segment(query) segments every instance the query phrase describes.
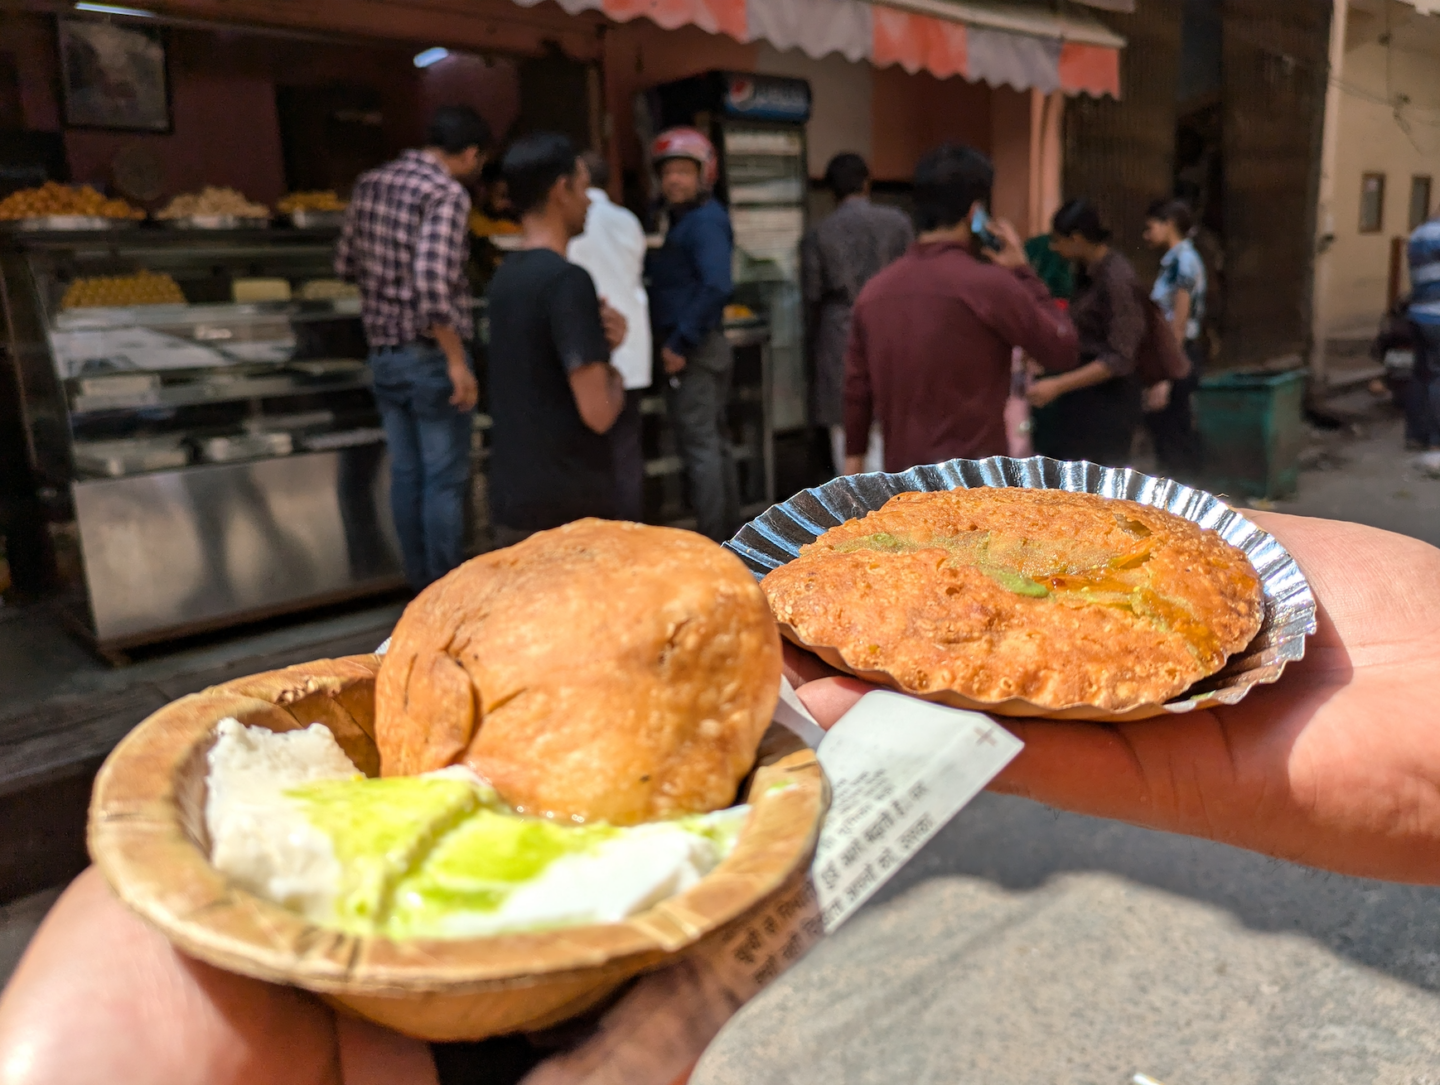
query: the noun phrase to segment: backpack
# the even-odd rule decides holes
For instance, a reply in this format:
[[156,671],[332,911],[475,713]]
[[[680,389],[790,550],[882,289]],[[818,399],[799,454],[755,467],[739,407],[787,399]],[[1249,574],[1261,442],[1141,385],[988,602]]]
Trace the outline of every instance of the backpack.
[[1137,283],[1136,294],[1146,316],[1146,331],[1136,351],[1136,374],[1143,387],[1150,387],[1163,381],[1181,381],[1190,375],[1191,364],[1162,310]]

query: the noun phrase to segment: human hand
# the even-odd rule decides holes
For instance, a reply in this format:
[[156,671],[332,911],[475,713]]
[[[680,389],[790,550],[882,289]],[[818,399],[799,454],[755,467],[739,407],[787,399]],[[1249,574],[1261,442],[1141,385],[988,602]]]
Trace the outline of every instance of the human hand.
[[1057,378],[1051,377],[1034,380],[1026,390],[1026,398],[1030,405],[1035,408],[1045,407],[1064,393],[1063,383]]
[[683,371],[687,364],[687,359],[667,346],[662,348],[662,363],[665,373],[669,375],[675,375]]
[[[1277,537],[1303,568],[1319,602],[1319,632],[1308,641],[1306,659],[1289,665],[1279,684],[1258,687],[1236,706],[1120,724],[1003,719],[1002,723],[1027,745],[990,788],[1071,811],[1214,840],[1338,873],[1420,884],[1440,884],[1440,714],[1432,692],[1440,683],[1440,551],[1420,541],[1360,525],[1251,511],[1246,515]],[[802,690],[807,707],[823,721],[837,718],[869,688],[851,679],[822,678]]]
[[1143,410],[1148,413],[1163,411],[1169,404],[1172,391],[1172,383],[1167,380],[1156,383],[1143,391]]
[[1004,219],[991,218],[989,226],[990,232],[1002,243],[999,249],[984,248],[981,253],[992,262],[999,266],[1014,270],[1027,266],[1028,262],[1024,251],[1023,242],[1013,225]]
[[183,1085],[436,1085],[435,1067],[425,1044],[334,1012],[307,993],[229,973],[186,957],[117,901],[96,869],[90,868],[71,884],[45,919],[0,1000],[0,1085],[67,1085],[99,1081],[125,1085],[153,1082]]
[[618,348],[625,340],[628,329],[628,323],[624,315],[610,305],[606,299],[600,298],[602,324],[606,341],[612,351]]
[[461,412],[468,412],[474,409],[478,401],[478,382],[463,356],[449,361],[448,372],[453,389],[449,402]]
[[864,455],[849,455],[847,454],[844,459],[844,473],[847,475],[854,475],[863,473],[864,469]]

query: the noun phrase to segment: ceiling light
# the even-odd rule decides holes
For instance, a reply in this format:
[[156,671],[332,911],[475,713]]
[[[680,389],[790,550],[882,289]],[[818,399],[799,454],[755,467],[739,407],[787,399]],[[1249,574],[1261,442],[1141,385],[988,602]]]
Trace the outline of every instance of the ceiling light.
[[416,54],[412,61],[417,68],[427,68],[444,59],[450,55],[448,50],[442,47],[433,47]]
[[156,18],[155,13],[147,10],[99,3],[85,2],[78,2],[74,4],[75,10],[84,12],[115,15],[142,18]]

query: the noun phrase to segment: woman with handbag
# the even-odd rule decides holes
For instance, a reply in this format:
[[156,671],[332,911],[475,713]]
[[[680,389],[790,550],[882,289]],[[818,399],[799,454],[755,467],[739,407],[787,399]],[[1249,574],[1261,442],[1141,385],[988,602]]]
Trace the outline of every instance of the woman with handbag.
[[1042,376],[1031,384],[1027,396],[1034,411],[1033,434],[1036,453],[1058,459],[1085,460],[1116,468],[1128,464],[1133,435],[1141,416],[1141,383],[1135,368],[1149,326],[1135,269],[1109,245],[1111,231],[1105,228],[1094,205],[1082,198],[1067,202],[1054,216],[1050,244],[1053,251],[1078,266],[1077,287],[1069,311],[1078,333],[1082,366],[1068,373]]

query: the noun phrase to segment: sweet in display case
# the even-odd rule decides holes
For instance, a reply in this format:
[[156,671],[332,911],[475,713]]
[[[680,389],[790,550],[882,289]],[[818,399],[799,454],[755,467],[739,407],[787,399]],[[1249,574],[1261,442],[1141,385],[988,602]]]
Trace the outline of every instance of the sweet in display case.
[[179,230],[15,230],[0,237],[0,309],[12,379],[19,391],[25,443],[60,564],[84,587],[84,624],[102,650],[115,649],[396,587],[404,581],[388,502],[385,444],[369,384],[358,299],[331,271],[334,229]]

